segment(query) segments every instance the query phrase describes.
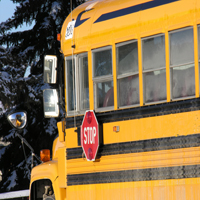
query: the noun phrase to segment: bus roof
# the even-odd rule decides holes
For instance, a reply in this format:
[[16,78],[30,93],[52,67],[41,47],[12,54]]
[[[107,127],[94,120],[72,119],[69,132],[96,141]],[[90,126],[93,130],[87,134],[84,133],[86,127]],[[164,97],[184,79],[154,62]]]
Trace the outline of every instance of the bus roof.
[[[179,28],[193,25],[195,20],[200,22],[200,12],[197,12],[196,9],[200,10],[200,2],[197,0],[155,0],[151,1],[147,0],[91,0],[81,5],[74,10],[72,12],[67,18],[64,23],[61,32],[61,49],[65,55],[70,55],[72,52],[72,45],[74,48],[74,53],[85,52],[97,48],[129,40],[136,39],[165,32],[168,31]],[[73,29],[74,25],[73,37],[68,37],[69,32]],[[194,19],[193,15],[196,11],[195,17]],[[191,17],[187,14],[190,13]]]

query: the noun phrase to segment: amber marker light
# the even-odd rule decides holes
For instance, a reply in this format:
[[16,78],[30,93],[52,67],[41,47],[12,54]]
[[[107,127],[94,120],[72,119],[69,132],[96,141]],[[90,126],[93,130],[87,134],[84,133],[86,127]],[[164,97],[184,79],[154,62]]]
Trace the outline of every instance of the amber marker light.
[[60,41],[61,39],[61,34],[59,32],[57,35],[57,41]]
[[44,149],[40,151],[40,159],[42,162],[46,162],[50,161],[50,150],[48,149]]
[[119,126],[113,126],[113,132],[119,132]]

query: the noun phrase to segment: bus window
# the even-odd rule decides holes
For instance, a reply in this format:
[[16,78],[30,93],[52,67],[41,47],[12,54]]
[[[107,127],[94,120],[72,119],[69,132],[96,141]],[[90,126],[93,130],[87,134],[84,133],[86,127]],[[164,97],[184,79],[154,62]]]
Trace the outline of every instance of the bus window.
[[164,35],[158,35],[152,37],[146,38],[142,40],[142,56],[143,70],[144,90],[144,102],[146,103],[166,100],[166,82],[165,51],[165,39]]
[[97,109],[99,108],[110,107],[110,109],[113,109],[114,103],[113,85],[112,66],[112,48],[110,47],[106,47],[104,48],[96,49],[92,51],[92,56],[93,72],[94,92],[95,108]]
[[89,109],[89,91],[88,74],[88,58],[87,54],[85,54],[78,57],[79,62],[79,71],[80,93],[80,110],[85,110]]
[[68,112],[76,110],[76,90],[75,73],[75,60],[74,58],[72,63],[72,58],[70,57],[71,58],[66,58],[66,75],[67,79],[66,77],[67,85],[66,83],[67,87],[67,110]]
[[171,87],[172,99],[186,97],[195,95],[195,84],[194,63],[194,48],[193,29],[191,28],[186,28],[188,29],[184,29],[176,31],[171,32],[169,36],[170,36],[170,59]]
[[130,41],[132,42],[121,43],[116,45],[117,72],[118,86],[118,91],[119,107],[131,105],[138,105],[139,103],[139,85],[138,64],[138,46],[137,41]]
[[72,61],[72,57],[70,57],[66,58],[66,73],[67,81],[66,86],[67,84],[67,107],[68,115],[74,115],[74,109],[76,113],[80,113],[88,109],[89,109],[89,93],[88,72],[88,57],[86,53],[74,56],[73,63]]

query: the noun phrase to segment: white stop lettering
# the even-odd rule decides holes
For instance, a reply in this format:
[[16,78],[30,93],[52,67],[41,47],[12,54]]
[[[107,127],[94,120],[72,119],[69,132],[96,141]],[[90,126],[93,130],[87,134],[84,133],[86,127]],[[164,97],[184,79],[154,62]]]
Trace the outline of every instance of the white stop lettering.
[[85,127],[84,130],[84,144],[95,144],[96,131],[96,127]]

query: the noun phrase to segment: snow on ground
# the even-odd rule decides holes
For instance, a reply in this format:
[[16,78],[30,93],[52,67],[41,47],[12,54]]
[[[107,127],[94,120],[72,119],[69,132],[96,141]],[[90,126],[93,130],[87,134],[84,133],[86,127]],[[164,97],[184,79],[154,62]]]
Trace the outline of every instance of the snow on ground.
[[19,197],[28,197],[29,195],[29,190],[20,190],[22,191],[17,191],[4,193],[0,194],[0,199],[9,199]]

